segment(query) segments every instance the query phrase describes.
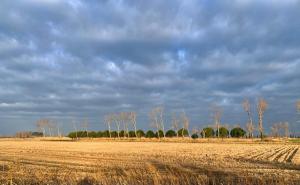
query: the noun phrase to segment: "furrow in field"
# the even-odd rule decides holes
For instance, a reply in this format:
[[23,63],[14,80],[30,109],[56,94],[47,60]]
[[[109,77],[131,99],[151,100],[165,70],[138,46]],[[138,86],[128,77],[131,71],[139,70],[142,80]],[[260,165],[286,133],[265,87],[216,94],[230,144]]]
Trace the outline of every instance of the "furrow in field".
[[292,162],[293,164],[300,165],[300,151],[298,146],[297,149],[290,155],[292,156],[289,156],[288,162]]
[[278,162],[287,162],[288,157],[291,155],[291,152],[292,154],[295,149],[295,147],[290,147],[286,152],[286,153],[279,158],[278,157]]
[[258,154],[251,155],[248,157],[245,158],[257,160],[262,158],[260,157],[264,157],[263,156],[267,154],[265,153],[268,153],[272,151],[273,150],[270,150],[266,151],[260,151],[256,153]]
[[276,151],[275,157],[270,161],[280,162],[280,158],[284,157],[285,154],[289,152],[290,148],[288,146],[287,148],[285,147],[284,149],[277,152]]
[[280,147],[282,148],[278,148],[273,151],[273,152],[268,155],[267,155],[262,159],[265,160],[272,161],[276,161],[276,158],[277,160],[280,156],[284,155],[287,151],[288,149],[289,151],[289,147]]
[[257,155],[261,150],[262,149],[258,149],[256,148],[252,150],[244,151],[242,152],[237,155],[238,157],[247,158]]
[[279,153],[284,152],[286,152],[284,151],[288,148],[286,147],[282,147],[274,149],[271,153],[270,151],[270,154],[267,155],[266,153],[266,155],[264,159],[264,160],[273,161],[274,161],[276,157],[277,157]]
[[273,161],[276,157],[278,153],[285,152],[285,150],[288,148],[286,147],[278,147],[280,148],[273,149],[269,151],[264,153],[265,154],[256,159],[263,160]]

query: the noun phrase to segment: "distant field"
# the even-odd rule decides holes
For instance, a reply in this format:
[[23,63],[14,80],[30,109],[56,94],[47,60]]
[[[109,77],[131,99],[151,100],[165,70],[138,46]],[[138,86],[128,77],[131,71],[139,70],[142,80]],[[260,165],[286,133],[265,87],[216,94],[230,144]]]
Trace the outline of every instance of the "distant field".
[[300,184],[300,145],[293,143],[286,143],[282,142],[278,143],[234,143],[227,139],[225,143],[217,142],[188,143],[170,142],[120,142],[80,141],[72,142],[29,140],[24,140],[2,139],[0,142],[0,184],[97,184],[221,184]]

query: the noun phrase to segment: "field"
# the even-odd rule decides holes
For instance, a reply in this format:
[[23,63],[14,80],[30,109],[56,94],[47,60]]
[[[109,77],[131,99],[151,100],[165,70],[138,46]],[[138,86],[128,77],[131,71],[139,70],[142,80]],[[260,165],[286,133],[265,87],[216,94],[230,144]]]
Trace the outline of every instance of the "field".
[[201,142],[197,143],[159,142],[93,141],[52,141],[30,140],[3,140],[0,140],[0,184],[267,184],[300,184],[300,152],[298,143],[259,143],[251,142],[247,143],[221,142]]

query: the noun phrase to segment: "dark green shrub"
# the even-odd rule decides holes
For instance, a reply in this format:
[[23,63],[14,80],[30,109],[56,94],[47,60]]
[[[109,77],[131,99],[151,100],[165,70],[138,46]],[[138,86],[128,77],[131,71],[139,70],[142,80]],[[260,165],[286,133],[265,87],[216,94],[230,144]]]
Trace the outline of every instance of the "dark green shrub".
[[33,132],[32,131],[31,136],[38,137],[42,137],[43,136],[43,132]]
[[88,136],[93,138],[97,137],[97,133],[94,131],[90,131],[88,134]]
[[216,132],[212,129],[214,128],[208,127],[207,127],[203,129],[201,133],[201,135],[203,138],[207,138],[214,137],[215,133]]
[[117,131],[111,131],[111,137],[115,138],[119,136],[118,135]]
[[230,132],[231,137],[235,137],[239,138],[240,137],[244,137],[246,133],[246,130],[245,132],[242,128],[238,127],[235,127],[237,128],[233,128]]
[[76,132],[70,132],[68,135],[68,137],[73,138],[71,139],[76,138]]
[[122,129],[119,134],[120,137],[124,137],[125,133],[124,129],[123,131]]
[[104,137],[102,135],[102,131],[98,131],[96,134],[96,137],[100,138],[98,137]]
[[[228,129],[224,127],[220,127],[219,129],[220,135],[219,133],[219,137],[223,138],[228,137],[229,133]],[[218,137],[218,131],[217,129],[216,134]]]
[[146,137],[149,138],[154,138],[155,137],[155,133],[151,130],[149,130],[148,132],[147,130]]
[[168,130],[166,133],[166,137],[173,137],[177,136],[176,132],[173,130]]
[[102,132],[102,137],[110,137],[109,131],[107,130],[106,130]]
[[129,131],[129,137],[136,137],[135,132],[136,131]]
[[191,137],[194,139],[195,139],[199,138],[198,134],[195,133],[194,135],[193,133]]
[[140,137],[145,137],[145,134],[143,130],[137,130],[137,136]]
[[78,137],[87,137],[87,135],[86,131],[78,131],[77,134]]
[[164,137],[164,132],[161,130],[159,130],[159,131],[155,133],[156,137],[160,137],[158,138]]
[[183,129],[178,130],[178,136],[182,137],[186,137],[189,136],[188,130],[181,128]]

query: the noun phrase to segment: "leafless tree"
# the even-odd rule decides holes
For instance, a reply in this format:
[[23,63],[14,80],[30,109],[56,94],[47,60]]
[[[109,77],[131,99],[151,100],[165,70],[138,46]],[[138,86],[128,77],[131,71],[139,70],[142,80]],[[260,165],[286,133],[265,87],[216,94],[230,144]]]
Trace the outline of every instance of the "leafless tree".
[[58,137],[61,137],[61,134],[59,125],[57,123],[56,127],[57,129],[57,133]]
[[28,138],[32,137],[32,133],[27,131],[21,131],[23,132],[18,132],[14,135],[18,138]]
[[72,123],[73,127],[75,131],[75,134],[77,140],[78,138],[78,131],[76,123],[74,119],[73,118]]
[[164,111],[164,108],[163,107],[159,107],[158,106],[157,111],[159,115],[159,119],[161,127],[161,129],[163,132],[163,136],[165,139],[165,134],[164,119],[163,115]]
[[116,124],[117,130],[118,138],[120,138],[120,133],[121,119],[121,114],[114,114],[113,117],[114,121]]
[[182,123],[183,124],[182,135],[184,138],[184,130],[187,130],[188,134],[189,138],[190,137],[189,126],[189,120],[185,113],[185,111],[183,111],[181,115]]
[[177,137],[180,136],[178,134],[179,124],[179,120],[176,115],[174,112],[172,115],[172,130],[173,128],[176,133]]
[[289,137],[289,126],[288,122],[278,122],[280,123],[276,123],[272,125],[271,130],[273,136],[276,137]]
[[158,138],[160,138],[159,129],[160,131],[160,126],[158,118],[156,109],[152,109],[149,113],[150,122],[150,126],[154,128],[156,128],[158,134]]
[[245,112],[246,112],[248,116],[247,128],[248,134],[249,132],[249,137],[253,138],[251,137],[253,137],[254,128],[252,116],[250,103],[248,99],[245,99],[242,104]]
[[149,115],[151,126],[157,129],[158,136],[160,139],[160,136],[159,131],[162,130],[163,132],[163,137],[165,137],[164,124],[163,111],[163,107],[157,107],[153,109],[152,109],[149,114]]
[[136,116],[137,116],[136,112],[131,112],[130,111],[129,116],[130,121],[134,128],[135,134],[136,138],[137,137],[137,133],[136,120]]
[[45,128],[45,131],[48,127],[48,136],[51,136],[51,121],[48,119],[43,119],[43,124]]
[[271,127],[271,132],[273,136],[274,137],[279,137],[280,125],[278,123],[274,123]]
[[222,110],[221,108],[215,105],[214,104],[212,108],[213,114],[213,116],[216,128],[217,128],[217,135],[218,133],[217,137],[219,138],[219,129],[221,124],[221,120]]
[[60,131],[60,129],[58,123],[55,121],[54,120],[52,124],[54,129],[56,129],[57,133],[57,137],[60,137],[61,136]]
[[283,124],[282,122],[282,129],[283,127],[285,137],[288,138],[289,136],[289,126],[288,122],[284,122]]
[[259,129],[261,140],[263,137],[263,119],[264,113],[266,110],[268,106],[267,101],[262,98],[260,98],[257,104],[258,120],[259,122],[258,127],[258,131]]
[[254,124],[250,122],[249,121],[246,125],[247,130],[249,134],[249,137],[252,138],[253,138],[253,133],[255,129]]
[[126,112],[121,112],[120,115],[121,123],[123,124],[124,130],[124,139],[126,136],[126,134],[128,138],[129,136],[128,126],[129,118],[129,114]]
[[81,125],[83,129],[86,133],[87,137],[90,137],[88,135],[88,131],[89,123],[87,119],[85,119],[82,123]]
[[43,135],[43,137],[46,137],[46,128],[48,124],[49,121],[46,119],[41,119],[37,121],[36,125],[38,130],[41,131],[42,131]]
[[112,114],[108,114],[110,115],[106,115],[104,119],[104,122],[108,128],[109,134],[110,139],[111,137],[111,125],[113,121],[113,117]]
[[206,133],[203,127],[201,133],[202,133],[202,137],[205,138],[206,137]]
[[37,131],[39,132],[43,132],[42,127],[42,126],[39,121],[40,121],[39,119],[36,123]]
[[46,121],[47,128],[48,126],[49,135],[50,137],[54,136],[52,134],[52,132],[54,128],[54,122],[52,121],[48,121],[47,123]]

